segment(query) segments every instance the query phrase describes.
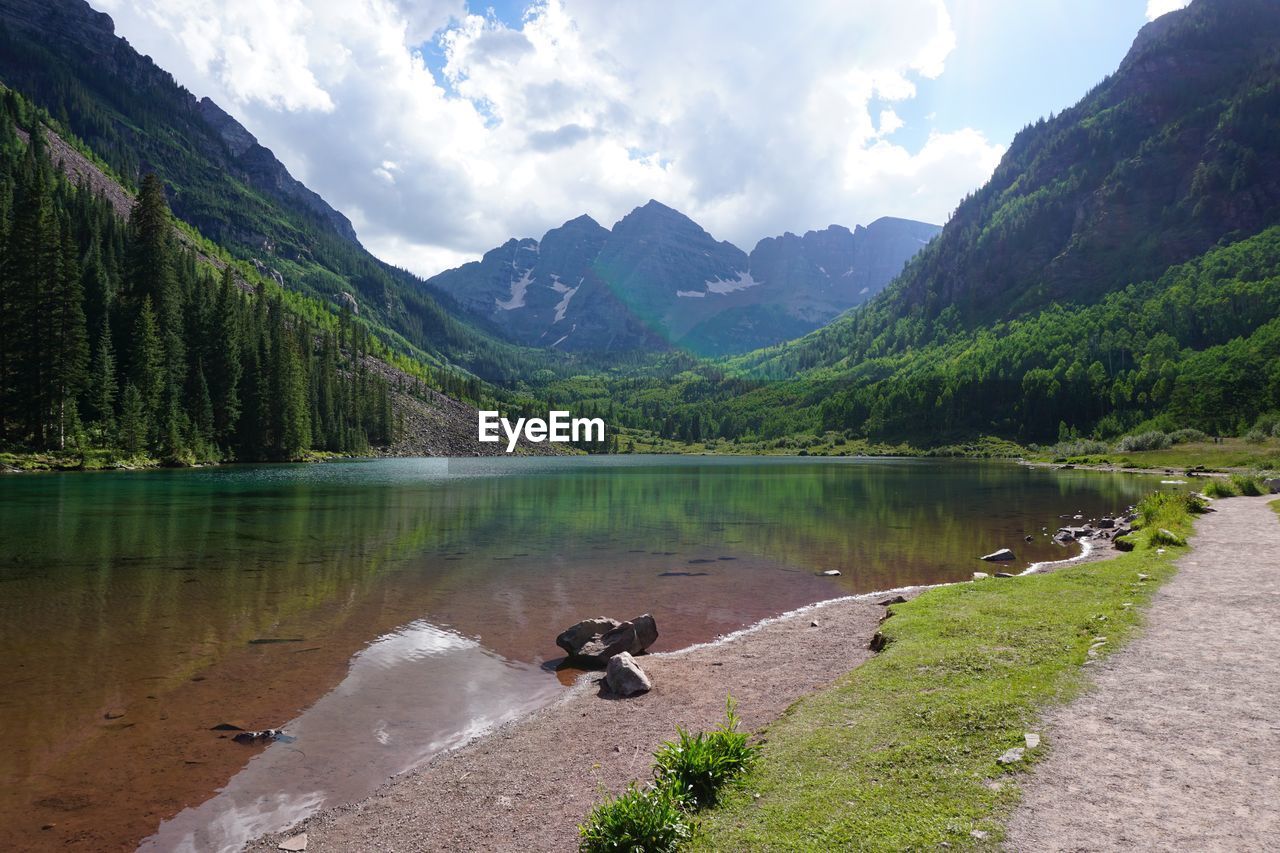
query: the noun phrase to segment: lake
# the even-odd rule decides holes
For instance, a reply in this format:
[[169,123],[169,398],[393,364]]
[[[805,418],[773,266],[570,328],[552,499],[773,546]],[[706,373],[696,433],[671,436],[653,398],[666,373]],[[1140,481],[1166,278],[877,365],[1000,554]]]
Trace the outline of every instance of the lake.
[[[986,566],[975,558],[1004,546],[1017,552],[1016,568],[1077,553],[1048,540],[1063,515],[1097,516],[1122,510],[1153,487],[1153,478],[969,461],[611,456],[474,460],[398,459],[140,472],[15,475],[0,479],[0,726],[0,849],[230,849],[326,806],[360,799],[387,779],[490,727],[553,700],[578,673],[557,671],[556,633],[584,617],[654,614],[661,634],[655,652],[698,643],[817,600],[914,584],[964,579]],[[284,729],[290,737],[266,747],[236,744],[219,725]]]

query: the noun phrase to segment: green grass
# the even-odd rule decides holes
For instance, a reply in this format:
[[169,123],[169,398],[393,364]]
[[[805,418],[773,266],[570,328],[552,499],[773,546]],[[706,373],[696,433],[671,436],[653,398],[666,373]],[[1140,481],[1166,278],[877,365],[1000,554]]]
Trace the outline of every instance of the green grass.
[[1258,496],[1265,493],[1265,486],[1262,478],[1256,475],[1236,473],[1231,475],[1229,479],[1214,478],[1207,483],[1203,491],[1206,496],[1212,498],[1225,498],[1239,496]]
[[156,467],[160,464],[158,460],[143,454],[131,455],[112,450],[89,449],[83,452],[0,452],[0,469],[15,469],[21,471],[90,470],[105,470],[119,468],[145,468]]
[[1044,754],[1047,742],[1007,768],[996,761],[1008,749],[1024,745],[1024,732],[1039,732],[1037,719],[1046,706],[1069,699],[1082,687],[1096,636],[1107,639],[1093,654],[1105,654],[1126,639],[1140,623],[1140,611],[1161,581],[1169,577],[1181,548],[1175,546],[1158,553],[1151,532],[1164,528],[1184,538],[1192,526],[1184,500],[1159,498],[1143,501],[1143,528],[1134,534],[1137,550],[1108,561],[1017,579],[991,579],[931,590],[911,602],[893,607],[894,616],[882,628],[890,643],[884,651],[825,690],[798,701],[769,730],[754,770],[696,825],[693,849],[886,850],[991,847],[1003,838],[1003,823],[1018,799],[1017,776]]
[[[1238,438],[1224,438],[1221,443],[1205,442],[1193,442],[1178,444],[1163,450],[1120,452],[1107,453],[1108,462],[1124,467],[1166,469],[1183,471],[1201,466],[1209,470],[1248,470],[1280,468],[1280,440],[1270,439],[1260,444],[1250,443]],[[1072,459],[1068,461],[1084,463],[1083,459]]]
[[1280,499],[1270,502],[1269,505],[1278,516],[1280,516]]

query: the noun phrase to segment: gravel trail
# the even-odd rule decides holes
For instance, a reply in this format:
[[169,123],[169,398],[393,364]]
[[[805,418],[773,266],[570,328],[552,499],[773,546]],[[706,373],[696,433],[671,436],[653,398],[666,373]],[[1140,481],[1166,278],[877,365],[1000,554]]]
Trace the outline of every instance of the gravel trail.
[[1158,592],[1147,613],[1146,629],[1122,650],[1096,666],[1094,690],[1048,715],[1045,727],[1052,752],[1024,786],[1024,798],[1011,823],[1006,848],[1018,851],[1259,851],[1280,849],[1280,520],[1267,504],[1275,497],[1223,499],[1198,523],[1191,550],[1179,561],[1179,572]]

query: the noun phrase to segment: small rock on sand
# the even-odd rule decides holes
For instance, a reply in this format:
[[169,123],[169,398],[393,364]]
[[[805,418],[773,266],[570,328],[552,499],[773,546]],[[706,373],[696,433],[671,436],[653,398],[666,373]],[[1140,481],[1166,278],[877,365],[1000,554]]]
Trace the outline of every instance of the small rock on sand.
[[282,851],[289,851],[289,853],[299,853],[306,850],[308,843],[308,838],[307,833],[302,833],[285,840],[278,845],[278,849]]

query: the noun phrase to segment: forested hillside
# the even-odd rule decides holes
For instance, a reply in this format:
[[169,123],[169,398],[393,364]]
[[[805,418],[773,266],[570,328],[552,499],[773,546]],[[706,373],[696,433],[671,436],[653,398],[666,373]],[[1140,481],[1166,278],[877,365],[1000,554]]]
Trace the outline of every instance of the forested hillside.
[[311,449],[351,452],[391,442],[394,427],[388,382],[367,370],[368,331],[344,317],[318,325],[286,307],[283,292],[247,286],[228,263],[220,276],[189,247],[180,246],[160,181],[148,175],[127,222],[119,219],[108,200],[83,185],[72,185],[51,160],[40,113],[10,89],[0,105],[0,445],[41,450],[99,447],[174,461],[296,458]]
[[198,100],[162,69],[114,34],[112,20],[80,0],[0,0],[0,82],[23,94],[97,154],[133,190],[147,173],[161,178],[176,215],[240,259],[254,259],[288,288],[334,306],[351,305],[386,345],[441,369],[450,366],[504,384],[536,368],[565,370],[565,359],[552,353],[515,347],[462,321],[421,288],[420,280],[375,258],[359,244],[348,220],[291,176],[282,164],[248,132],[210,100]]
[[[827,432],[928,446],[993,435],[1029,442],[1055,441],[1060,435],[1114,436],[1150,423],[1234,434],[1280,408],[1277,338],[1280,328],[1280,70],[1280,5],[1270,0],[1200,0],[1143,28],[1120,69],[1069,110],[1021,131],[989,183],[964,201],[942,232],[877,300],[796,341],[709,366],[674,357],[611,385],[612,398],[637,426],[676,439],[728,438],[766,439]],[[605,387],[580,384],[583,398],[605,399]]]

